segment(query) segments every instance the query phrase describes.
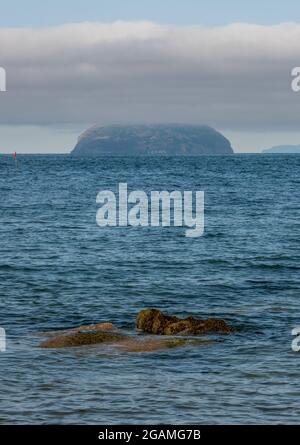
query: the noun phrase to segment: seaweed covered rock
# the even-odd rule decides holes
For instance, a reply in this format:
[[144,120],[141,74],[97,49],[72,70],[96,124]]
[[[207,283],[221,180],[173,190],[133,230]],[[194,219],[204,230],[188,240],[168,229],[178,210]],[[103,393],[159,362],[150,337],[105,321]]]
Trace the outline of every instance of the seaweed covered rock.
[[64,348],[102,344],[111,344],[116,347],[125,352],[151,352],[173,348],[186,345],[187,343],[191,343],[191,341],[186,339],[179,339],[175,338],[166,339],[149,337],[133,336],[122,333],[111,323],[106,322],[90,325],[85,325],[65,330],[45,332],[40,334],[49,338],[40,344],[40,347],[45,348]]
[[70,332],[56,335],[55,336],[51,335],[48,339],[40,344],[40,347],[45,348],[60,348],[82,346],[98,344],[103,343],[109,343],[122,341],[126,337],[122,334],[118,332],[101,330],[90,330],[82,329],[84,330]]
[[54,336],[50,332],[50,337],[39,346],[43,348],[66,348],[102,344],[110,344],[122,351],[127,352],[152,352],[175,348],[195,343],[194,341],[187,339],[170,338],[166,339],[160,338],[132,336],[118,333],[120,332],[89,330],[84,329],[80,331],[76,330],[68,331]]
[[181,319],[175,316],[171,316],[164,314],[159,309],[146,309],[139,312],[137,317],[137,321],[136,325],[138,329],[148,333],[163,335],[195,335],[213,333],[227,334],[235,331],[224,320],[211,318],[204,320],[196,319],[192,317]]

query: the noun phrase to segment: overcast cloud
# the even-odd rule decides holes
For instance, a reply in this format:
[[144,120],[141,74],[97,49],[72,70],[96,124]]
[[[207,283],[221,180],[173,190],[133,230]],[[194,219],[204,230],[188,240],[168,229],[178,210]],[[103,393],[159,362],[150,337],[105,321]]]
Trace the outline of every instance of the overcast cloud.
[[209,28],[190,26],[162,26],[147,22],[117,22],[109,24],[84,23],[39,29],[18,29],[0,28],[0,63],[7,71],[7,93],[0,94],[0,122],[6,125],[40,125],[129,122],[178,122],[207,123],[217,128],[232,131],[299,131],[300,95],[291,91],[291,68],[300,65],[300,24],[283,24],[269,27],[243,24],[234,24],[224,27]]

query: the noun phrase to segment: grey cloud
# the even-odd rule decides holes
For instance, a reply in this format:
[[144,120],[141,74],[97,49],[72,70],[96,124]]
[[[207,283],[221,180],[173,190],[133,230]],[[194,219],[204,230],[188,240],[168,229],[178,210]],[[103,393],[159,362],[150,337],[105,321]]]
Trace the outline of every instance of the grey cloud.
[[0,66],[6,67],[8,92],[0,95],[0,119],[2,124],[39,124],[111,122],[177,122],[206,123],[221,129],[240,130],[295,130],[299,128],[300,95],[291,91],[291,68],[300,65],[300,24],[284,24],[268,27],[243,24],[234,24],[224,27],[209,28],[192,26],[186,27],[162,26],[146,22],[117,22],[110,24],[84,23],[41,29],[0,29]]

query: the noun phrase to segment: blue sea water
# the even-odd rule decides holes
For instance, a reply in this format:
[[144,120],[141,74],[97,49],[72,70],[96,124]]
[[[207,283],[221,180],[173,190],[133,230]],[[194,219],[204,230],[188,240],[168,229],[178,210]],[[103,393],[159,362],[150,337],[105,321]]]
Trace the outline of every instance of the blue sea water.
[[[218,157],[178,158],[174,157],[77,159],[67,156],[20,156],[17,169],[10,157],[0,158],[0,326],[6,329],[8,351],[0,353],[0,424],[65,424],[178,423],[183,424],[300,423],[300,354],[291,350],[291,329],[300,324],[300,276],[299,272],[300,208],[300,155],[235,155]],[[237,333],[229,336],[215,336],[212,343],[149,353],[127,353],[103,346],[54,350],[39,349],[40,332],[105,321],[110,321],[133,334],[136,313],[146,307],[156,307],[177,316],[222,317],[237,328]],[[127,182],[130,190],[205,190],[205,235],[194,239],[185,237],[184,228],[99,228],[96,224],[96,195],[102,189],[117,190],[119,182]]]

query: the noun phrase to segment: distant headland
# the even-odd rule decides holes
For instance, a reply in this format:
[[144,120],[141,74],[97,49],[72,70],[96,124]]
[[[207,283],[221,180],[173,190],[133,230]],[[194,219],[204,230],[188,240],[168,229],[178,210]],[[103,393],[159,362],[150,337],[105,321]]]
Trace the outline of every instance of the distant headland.
[[124,155],[185,155],[189,156],[204,155],[222,155],[233,154],[233,150],[229,141],[221,133],[210,127],[205,125],[163,124],[158,124],[154,125],[120,125],[102,126],[96,125],[88,129],[80,136],[74,149],[72,150],[71,155],[76,156]]
[[262,153],[265,154],[300,154],[300,145],[282,145],[278,146],[275,146],[271,148],[263,150]]

